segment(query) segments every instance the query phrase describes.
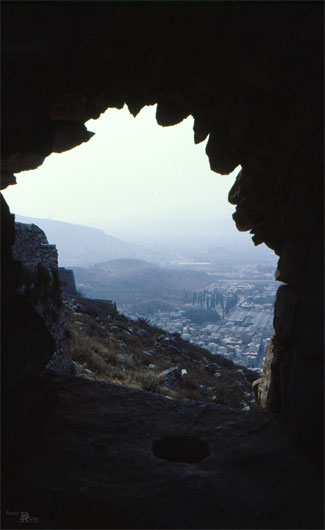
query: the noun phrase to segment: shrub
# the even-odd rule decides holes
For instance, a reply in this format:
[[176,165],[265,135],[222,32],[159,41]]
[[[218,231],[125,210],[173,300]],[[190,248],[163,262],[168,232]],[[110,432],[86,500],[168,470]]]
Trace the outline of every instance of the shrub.
[[143,373],[136,376],[136,380],[140,387],[141,388],[146,391],[151,392],[155,392],[157,391],[160,384],[160,381],[159,376],[151,372],[147,373]]
[[194,381],[191,377],[185,376],[183,379],[182,384],[182,388],[185,390],[197,390],[199,385],[198,382]]

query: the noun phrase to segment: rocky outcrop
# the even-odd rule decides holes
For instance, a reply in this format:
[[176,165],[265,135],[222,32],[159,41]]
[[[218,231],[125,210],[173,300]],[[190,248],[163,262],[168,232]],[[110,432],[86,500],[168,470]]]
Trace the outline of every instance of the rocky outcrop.
[[242,168],[228,198],[236,207],[234,219],[239,230],[251,232],[255,244],[266,243],[280,257],[277,278],[288,286],[280,291],[276,304],[275,331],[267,410],[284,410],[295,431],[320,436],[323,398],[320,378],[323,362],[323,159],[323,4],[318,2],[263,2],[164,4],[84,3],[81,10],[72,3],[37,4],[8,2],[3,6],[3,24],[6,29],[3,57],[3,78],[7,80],[3,88],[3,188],[15,182],[14,173],[39,166],[50,153],[72,148],[92,137],[83,124],[90,118],[96,118],[109,107],[121,108],[126,103],[134,116],[146,105],[157,104],[157,122],[163,126],[174,125],[190,114],[194,117],[194,139],[196,143],[208,138],[206,150],[213,171],[227,173],[240,164]]
[[23,383],[31,379],[43,369],[55,351],[55,343],[44,321],[35,308],[32,301],[22,291],[27,278],[31,279],[31,273],[24,268],[21,262],[13,260],[13,253],[12,248],[15,241],[15,229],[14,216],[10,213],[5,201],[1,197],[1,233],[2,237],[1,268],[1,301],[3,309],[1,313],[1,331],[2,381],[2,393],[14,391]]
[[26,298],[31,303],[38,314],[43,320],[55,343],[55,350],[48,364],[49,367],[70,372],[72,360],[67,338],[66,322],[62,304],[62,290],[58,267],[58,254],[55,245],[49,245],[45,233],[37,226],[33,224],[15,223],[15,242],[12,248],[13,260],[21,265],[21,279],[19,287],[19,293],[22,298]]

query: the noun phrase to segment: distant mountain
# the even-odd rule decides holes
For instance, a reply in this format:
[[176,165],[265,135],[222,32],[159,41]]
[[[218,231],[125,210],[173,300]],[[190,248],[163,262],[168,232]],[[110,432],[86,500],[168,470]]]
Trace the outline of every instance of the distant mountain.
[[[246,264],[259,264],[267,266],[269,265],[275,268],[278,257],[268,248],[264,245],[256,247],[247,237],[242,239],[235,237],[228,240],[224,239],[221,246],[216,239],[207,240],[195,245],[191,248],[180,248],[181,255],[189,262],[184,265],[191,268],[197,262],[202,270],[210,270],[215,269],[231,270],[231,267]],[[193,265],[189,263],[193,259]]]
[[105,262],[96,264],[89,269],[93,271],[101,272],[108,276],[113,277],[118,277],[132,274],[142,272],[146,270],[158,270],[158,265],[141,260],[128,258],[130,259],[118,259],[112,260]]
[[98,284],[100,282],[111,287],[121,289],[124,291],[129,289],[142,290],[142,292],[149,292],[153,289],[162,293],[164,290],[171,291],[195,290],[207,286],[212,282],[211,278],[206,272],[191,270],[183,270],[161,267],[153,263],[149,263],[143,260],[129,259],[119,259],[97,264],[85,270],[84,274],[89,275],[93,278],[93,282]]
[[16,221],[24,223],[33,223],[43,229],[50,243],[57,245],[60,266],[71,267],[89,267],[99,263],[122,259],[135,259],[162,265],[166,267],[207,271],[220,270],[231,270],[231,267],[249,263],[269,265],[276,264],[276,256],[264,246],[254,248],[253,244],[247,237],[239,238],[243,234],[228,235],[226,229],[224,235],[214,236],[202,235],[201,239],[196,238],[190,239],[185,238],[177,243],[167,239],[160,244],[153,242],[146,244],[137,244],[114,237],[99,229],[60,221],[27,217],[16,214]]
[[190,270],[168,269],[141,260],[129,259],[120,259],[97,264],[88,268],[73,267],[75,275],[77,286],[85,296],[92,298],[111,298],[119,304],[126,304],[135,311],[141,305],[146,304],[149,311],[153,309],[173,310],[173,304],[182,303],[188,299],[194,291],[210,285],[213,280],[206,272]]
[[[42,219],[27,217],[16,214],[16,221],[24,223],[33,223],[40,227],[46,234],[50,244],[55,244],[58,250],[60,266],[69,267],[88,267],[97,263],[115,259],[128,258],[132,258],[147,259],[160,262],[167,258],[166,252],[159,253],[153,251],[149,248],[119,239],[105,233],[103,230],[75,224],[54,220]],[[171,254],[170,259],[177,258],[176,254]]]

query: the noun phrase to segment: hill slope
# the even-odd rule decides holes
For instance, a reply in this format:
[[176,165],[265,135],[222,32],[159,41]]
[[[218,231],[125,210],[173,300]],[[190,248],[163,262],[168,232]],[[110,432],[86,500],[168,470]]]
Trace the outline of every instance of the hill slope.
[[108,315],[103,303],[79,297],[65,299],[65,310],[70,338],[70,344],[76,372],[79,375],[102,380],[127,387],[133,387],[179,399],[192,399],[200,401],[208,401],[237,408],[242,408],[254,405],[254,401],[251,384],[257,377],[255,372],[236,366],[233,362],[181,339],[180,335],[168,333],[150,325],[143,319],[134,321],[118,313]]
[[160,267],[154,264],[138,260],[122,259],[105,262],[88,268],[74,268],[77,287],[81,290],[82,294],[91,298],[113,299],[116,303],[125,305],[133,312],[139,311],[141,305],[142,312],[147,305],[149,313],[141,312],[145,315],[152,313],[150,309],[173,310],[173,304],[183,303],[186,297],[193,291],[206,287],[212,282],[211,277],[206,272],[191,270],[169,269]]
[[16,221],[26,223],[33,223],[40,227],[45,232],[50,243],[56,245],[59,253],[59,265],[68,267],[77,266],[87,267],[99,262],[116,258],[137,257],[142,251],[141,247],[114,237],[107,234],[102,230],[94,228],[65,222],[45,219],[40,219],[16,215]]

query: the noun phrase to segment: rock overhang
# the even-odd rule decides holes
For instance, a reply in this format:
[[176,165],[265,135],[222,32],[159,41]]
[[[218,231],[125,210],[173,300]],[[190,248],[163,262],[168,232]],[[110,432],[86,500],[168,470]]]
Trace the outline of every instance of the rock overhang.
[[[277,277],[295,289],[298,298],[297,319],[291,324],[300,330],[295,344],[287,345],[281,337],[281,327],[287,318],[284,309],[289,302],[283,297],[277,301],[276,312],[282,315],[273,346],[272,382],[268,407],[272,410],[272,397],[290,415],[295,416],[294,395],[298,390],[301,372],[308,372],[308,336],[303,329],[313,330],[313,336],[321,337],[319,310],[322,294],[316,291],[322,277],[323,197],[322,147],[323,131],[322,113],[323,97],[323,4],[316,2],[248,3],[208,3],[172,4],[83,2],[77,8],[75,3],[33,3],[5,2],[3,6],[4,43],[3,54],[3,187],[14,183],[14,173],[37,167],[50,153],[67,150],[91,138],[84,125],[88,119],[97,117],[109,107],[121,108],[125,103],[135,117],[144,105],[157,104],[157,122],[164,126],[174,125],[190,114],[194,117],[194,141],[199,142],[208,137],[207,152],[212,170],[225,174],[240,163],[242,169],[230,194],[230,201],[237,206],[234,219],[239,230],[251,231],[255,245],[264,242],[280,256]],[[312,374],[300,404],[299,418],[319,406],[320,394],[315,394]],[[320,360],[322,355],[320,339],[313,342],[312,357]],[[316,292],[311,301],[308,291]],[[314,404],[308,409],[310,395]]]

